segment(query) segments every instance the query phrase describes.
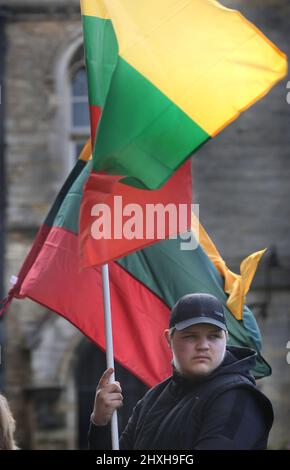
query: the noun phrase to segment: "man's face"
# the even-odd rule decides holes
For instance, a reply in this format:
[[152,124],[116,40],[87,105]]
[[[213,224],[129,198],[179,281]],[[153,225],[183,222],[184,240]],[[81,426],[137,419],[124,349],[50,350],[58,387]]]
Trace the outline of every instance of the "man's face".
[[195,377],[208,375],[220,365],[223,360],[225,354],[227,337],[225,331],[213,325],[203,323],[191,326],[181,331],[174,330],[173,336],[169,338],[169,330],[164,331],[166,338],[172,350],[174,363],[177,370],[183,375],[189,377]]

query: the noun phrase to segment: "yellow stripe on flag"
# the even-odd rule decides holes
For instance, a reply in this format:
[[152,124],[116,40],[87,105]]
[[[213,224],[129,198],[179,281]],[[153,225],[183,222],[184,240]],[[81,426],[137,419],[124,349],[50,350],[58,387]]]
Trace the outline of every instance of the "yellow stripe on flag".
[[78,158],[80,160],[82,160],[86,162],[92,159],[91,141],[91,139],[89,138],[82,149],[82,150]]
[[245,302],[246,296],[248,292],[260,260],[266,250],[266,249],[259,251],[254,253],[250,255],[241,262],[240,269],[241,275],[235,275],[236,279],[228,291],[229,295],[227,302],[228,307],[234,314],[239,320],[242,319],[243,313],[243,306]]
[[214,136],[240,113],[269,91],[272,86],[286,74],[287,66],[286,56],[273,44],[252,24],[245,19],[239,12],[225,8],[214,0],[120,0],[108,1],[90,0],[94,4],[105,4],[117,35],[120,56],[152,83],[210,135]]
[[94,16],[100,18],[106,19],[108,18],[108,14],[107,9],[105,5],[105,2],[101,0],[80,0],[81,10],[81,14],[87,16]]

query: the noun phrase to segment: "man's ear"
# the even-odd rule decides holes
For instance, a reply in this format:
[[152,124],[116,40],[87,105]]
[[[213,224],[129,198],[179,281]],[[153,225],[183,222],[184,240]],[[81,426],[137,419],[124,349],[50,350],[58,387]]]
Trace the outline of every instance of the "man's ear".
[[171,348],[171,343],[170,334],[170,330],[168,329],[167,328],[164,332],[164,336],[167,342],[169,347]]

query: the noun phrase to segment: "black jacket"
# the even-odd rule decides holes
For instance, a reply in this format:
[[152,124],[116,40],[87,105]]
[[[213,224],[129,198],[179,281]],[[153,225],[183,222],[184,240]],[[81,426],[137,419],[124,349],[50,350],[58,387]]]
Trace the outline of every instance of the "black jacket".
[[[256,354],[253,350],[246,348],[228,347],[223,362],[212,374],[197,381],[190,380],[180,376],[175,369],[173,375],[147,392],[134,408],[133,413],[120,439],[120,450],[145,449],[157,450],[162,449],[188,450],[209,449],[266,449],[268,437],[273,421],[273,410],[270,401],[256,388],[255,381],[249,371],[254,367]],[[89,449],[111,449],[110,436],[110,425],[104,426],[95,426],[91,423],[89,433]]]

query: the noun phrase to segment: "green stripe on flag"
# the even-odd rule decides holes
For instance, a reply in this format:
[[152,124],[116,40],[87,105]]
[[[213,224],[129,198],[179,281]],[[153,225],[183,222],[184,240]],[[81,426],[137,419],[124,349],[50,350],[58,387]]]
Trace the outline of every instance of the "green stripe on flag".
[[[63,204],[67,205],[67,196],[71,188],[71,187],[75,185],[79,178],[82,180],[82,184],[84,184],[85,178],[84,180],[86,174],[83,170],[87,163],[82,160],[78,160],[76,164],[63,185],[55,200],[53,205],[50,210],[44,222],[44,225],[51,227],[56,224],[56,219],[63,205]],[[77,230],[77,226],[74,221],[73,225]],[[76,209],[79,211],[80,202]],[[68,218],[64,216],[64,220]],[[78,219],[78,212],[77,217]]]
[[[145,78],[120,57],[111,82],[105,107],[103,111],[97,134],[97,138],[93,158],[95,171],[105,171],[111,174],[127,175],[142,182],[144,186],[153,189],[161,186],[184,161],[188,156],[210,137],[206,132]],[[132,122],[132,115],[136,116]]]
[[103,107],[110,84],[112,74],[117,64],[118,58],[118,45],[111,21],[89,16],[82,16],[83,24],[84,46],[85,50],[89,100],[89,104],[94,106]]
[[85,164],[85,166],[81,172],[77,177],[74,182],[71,186],[66,196],[63,200],[60,206],[53,225],[64,228],[78,235],[79,229],[79,216],[82,197],[85,184],[90,174],[91,169],[92,165],[92,159]]

